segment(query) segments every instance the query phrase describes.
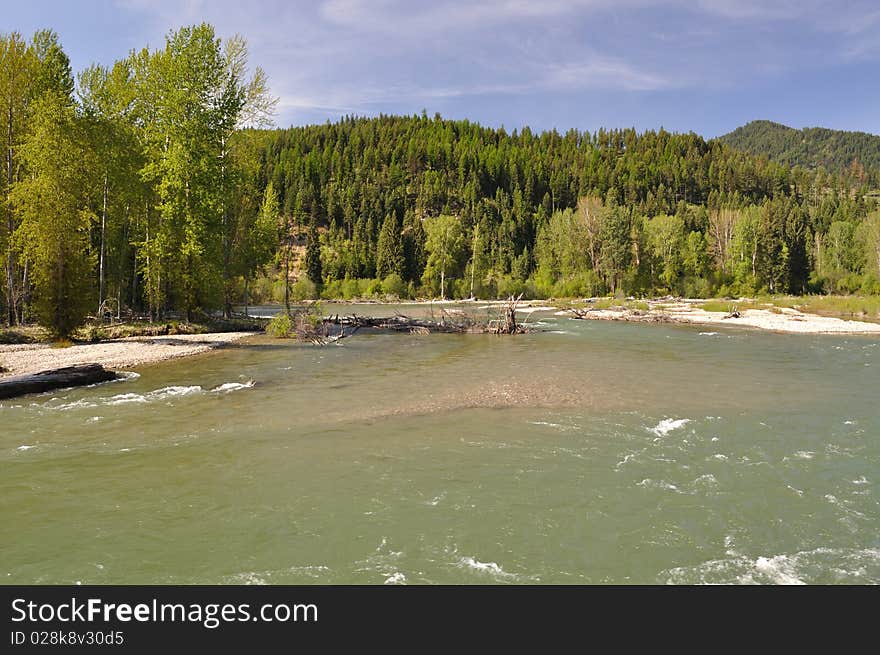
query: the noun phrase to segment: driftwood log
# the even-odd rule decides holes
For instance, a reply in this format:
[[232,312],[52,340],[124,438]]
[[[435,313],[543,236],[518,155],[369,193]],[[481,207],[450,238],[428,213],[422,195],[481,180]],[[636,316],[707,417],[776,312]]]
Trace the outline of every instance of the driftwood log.
[[0,381],[0,399],[7,399],[29,394],[51,391],[57,389],[88,385],[113,380],[117,378],[116,372],[105,369],[101,364],[87,364],[67,367],[7,378]]

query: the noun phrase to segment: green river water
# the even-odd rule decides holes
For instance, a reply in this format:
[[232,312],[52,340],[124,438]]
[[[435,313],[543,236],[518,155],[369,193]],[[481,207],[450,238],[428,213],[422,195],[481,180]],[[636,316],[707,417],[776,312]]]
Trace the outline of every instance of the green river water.
[[[318,347],[256,336],[220,352],[139,368],[139,378],[1,403],[0,408],[0,569],[5,583],[331,583],[879,583],[880,569],[880,340],[864,337],[782,335],[735,329],[576,321],[540,311],[529,318],[546,331],[522,336],[359,334],[338,346]],[[394,307],[340,307],[339,312],[389,316]]]

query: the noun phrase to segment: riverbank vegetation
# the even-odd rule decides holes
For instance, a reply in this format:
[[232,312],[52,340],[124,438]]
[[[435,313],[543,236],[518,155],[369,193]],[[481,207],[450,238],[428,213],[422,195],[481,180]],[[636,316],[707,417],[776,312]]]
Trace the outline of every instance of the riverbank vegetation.
[[275,301],[286,306],[305,299],[650,296],[718,297],[763,294],[880,294],[880,217],[873,170],[790,167],[696,135],[625,129],[534,133],[528,128],[511,131],[433,116],[343,118],[334,124],[267,130],[275,102],[263,71],[250,66],[243,38],[221,39],[205,24],[170,32],[162,49],[136,51],[109,66],[93,65],[74,76],[56,33],[43,30],[28,40],[15,33],[0,36],[0,131],[5,159],[0,254],[4,270],[3,318],[10,327],[37,320],[56,337],[72,336],[90,315],[97,323],[140,316],[160,324],[207,315],[232,316],[233,305]]
[[38,325],[18,325],[0,329],[0,345],[51,343],[64,346],[137,337],[153,337],[265,331],[270,319],[254,317],[242,317],[236,316],[229,319],[218,317],[203,317],[199,320],[185,322],[174,319],[162,321],[133,320],[109,323],[89,322],[72,331],[67,338],[59,339],[55,333]]

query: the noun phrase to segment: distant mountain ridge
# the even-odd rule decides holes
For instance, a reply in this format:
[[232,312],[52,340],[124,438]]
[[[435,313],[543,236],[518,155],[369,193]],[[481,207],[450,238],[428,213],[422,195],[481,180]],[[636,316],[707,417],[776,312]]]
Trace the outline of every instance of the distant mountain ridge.
[[846,172],[859,176],[862,168],[869,171],[880,171],[880,136],[862,132],[835,130],[817,127],[805,128],[800,130],[767,120],[755,120],[720,137],[721,141],[736,149],[756,155],[761,155],[788,166],[800,166],[811,169],[824,167],[827,171],[841,173]]

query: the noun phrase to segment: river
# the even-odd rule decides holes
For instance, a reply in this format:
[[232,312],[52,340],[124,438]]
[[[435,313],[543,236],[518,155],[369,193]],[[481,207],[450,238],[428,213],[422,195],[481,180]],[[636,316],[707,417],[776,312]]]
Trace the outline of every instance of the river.
[[[447,583],[880,583],[880,341],[872,337],[783,335],[741,329],[578,321],[540,311],[524,316],[543,331],[520,336],[359,334],[336,345],[321,347],[256,336],[220,352],[144,367],[124,381],[0,403],[0,562],[6,584]],[[374,305],[338,311],[385,316],[399,308]]]

